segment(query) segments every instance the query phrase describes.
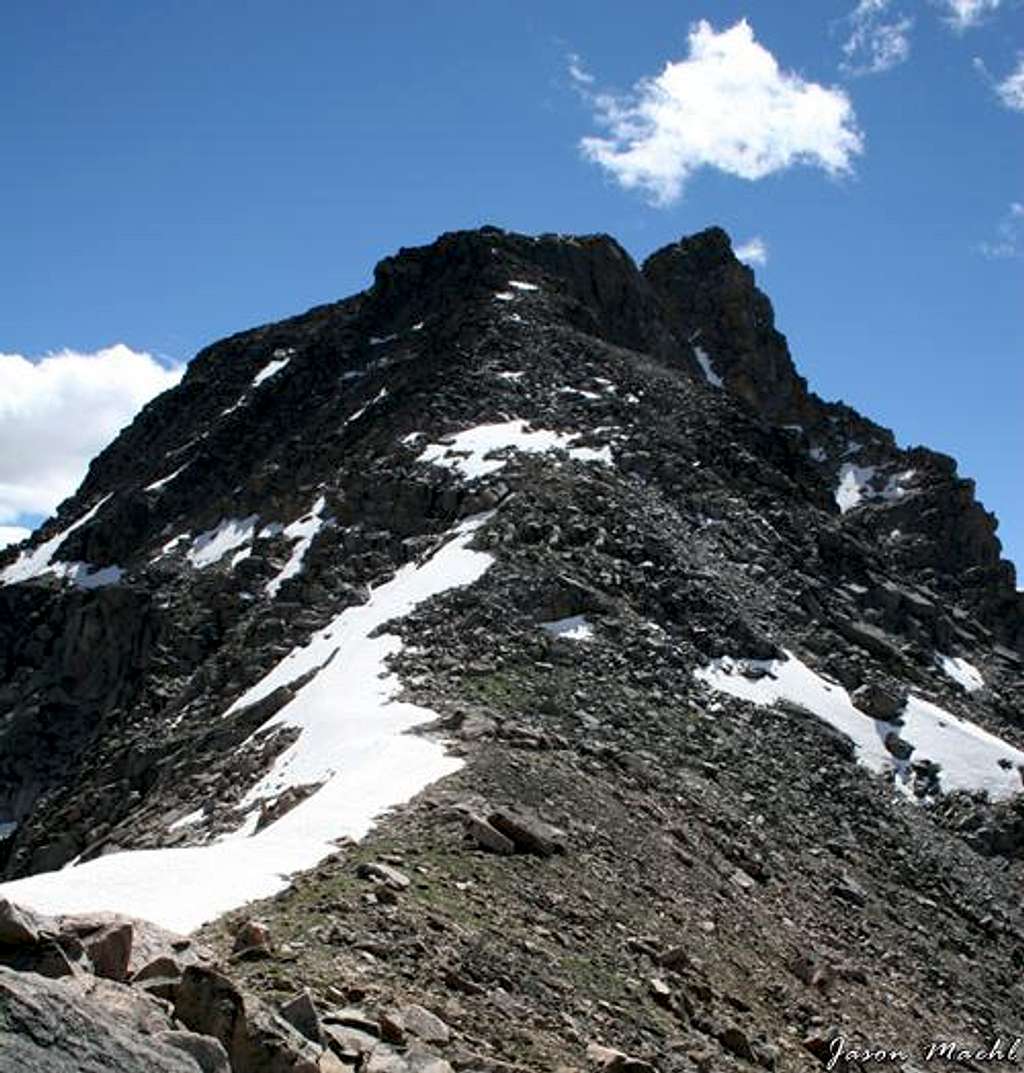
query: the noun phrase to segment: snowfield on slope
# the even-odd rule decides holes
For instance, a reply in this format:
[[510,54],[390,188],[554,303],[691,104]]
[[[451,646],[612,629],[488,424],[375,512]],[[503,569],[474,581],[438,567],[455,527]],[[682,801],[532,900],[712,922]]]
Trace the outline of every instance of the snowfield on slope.
[[429,444],[420,454],[416,460],[451,469],[470,479],[496,472],[506,465],[507,459],[490,457],[495,452],[514,449],[527,453],[542,453],[555,449],[566,450],[571,458],[582,461],[594,461],[612,464],[611,450],[607,446],[599,449],[572,446],[581,434],[568,434],[542,429],[529,429],[527,421],[516,419],[509,421],[476,426],[454,435],[447,444]]
[[[901,738],[916,748],[910,761],[928,759],[942,766],[938,777],[943,790],[986,791],[992,800],[1006,799],[1024,790],[1021,769],[1024,764],[1024,753],[971,722],[959,718],[927,700],[910,695],[901,715],[903,726],[875,719],[858,710],[852,703],[846,689],[823,678],[789,652],[785,660],[757,661],[721,657],[695,672],[695,676],[715,690],[768,707],[782,699],[796,703],[853,740],[859,762],[874,772],[894,771],[900,788],[908,788],[912,780],[911,763],[898,761],[885,748],[885,738],[895,730]],[[747,677],[744,668],[761,677]]]
[[[458,769],[462,762],[446,754],[442,744],[406,732],[437,717],[433,711],[395,699],[401,687],[397,676],[386,672],[385,659],[402,648],[397,635],[375,632],[388,621],[406,615],[421,602],[453,588],[471,584],[488,571],[492,558],[467,546],[488,517],[481,514],[453,529],[449,540],[425,563],[404,565],[391,580],[373,591],[367,604],[346,609],[302,647],[294,649],[228,710],[253,702],[315,668],[322,669],[266,724],[299,727],[301,734],[243,801],[250,810],[241,828],[214,843],[192,847],[118,852],[65,868],[0,885],[0,896],[50,914],[110,910],[146,918],[175,931],[188,932],[228,910],[285,889],[290,874],[310,868],[337,849],[335,839],[363,837],[380,813],[410,799],[430,783]],[[323,781],[321,788],[277,821],[253,835],[263,801],[274,800],[286,787]],[[199,818],[193,813],[178,820],[183,825]]]
[[63,578],[82,588],[95,588],[117,583],[123,575],[123,571],[117,566],[98,568],[82,562],[53,561],[53,557],[65,539],[72,533],[92,520],[110,498],[109,493],[84,515],[68,527],[35,548],[22,551],[16,561],[0,572],[0,585],[20,583],[49,574]]
[[945,674],[960,685],[968,692],[974,692],[985,687],[984,679],[977,667],[963,657],[953,657],[939,653],[936,653],[936,663]]
[[316,536],[327,522],[323,514],[326,504],[324,496],[320,496],[314,504],[311,513],[284,527],[281,531],[286,538],[294,541],[288,562],[265,586],[265,591],[270,597],[275,597],[284,581],[296,576],[301,572],[305,555]]
[[255,534],[258,516],[254,514],[241,519],[232,518],[222,519],[217,526],[200,534],[194,538],[191,549],[187,552],[187,559],[198,569],[203,569],[218,562],[229,552],[251,543]]

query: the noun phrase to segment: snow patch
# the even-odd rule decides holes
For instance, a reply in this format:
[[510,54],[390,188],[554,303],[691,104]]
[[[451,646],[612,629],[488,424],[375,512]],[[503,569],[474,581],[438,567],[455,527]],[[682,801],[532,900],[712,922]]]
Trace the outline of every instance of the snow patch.
[[576,615],[557,620],[540,623],[541,628],[552,636],[577,641],[590,641],[593,637],[593,627],[584,615]]
[[502,371],[495,374],[496,376],[501,379],[512,382],[517,382],[525,376],[525,371]]
[[186,463],[166,477],[157,480],[146,486],[143,491],[158,491],[170,483],[185,470],[190,463]]
[[394,341],[399,337],[397,333],[391,333],[382,337],[370,337],[369,342],[369,346],[379,346],[387,344]]
[[251,387],[257,387],[264,382],[278,373],[288,365],[290,361],[290,356],[278,357],[272,360],[258,372],[251,382]]
[[982,674],[972,663],[961,657],[953,657],[936,652],[936,662],[942,671],[950,678],[958,683],[968,692],[974,692],[984,688],[985,684]]
[[381,389],[375,397],[358,409],[343,422],[342,428],[349,426],[358,420],[372,407],[388,396],[388,390],[386,387]]
[[528,453],[542,453],[555,449],[567,450],[570,457],[582,461],[595,461],[612,464],[611,448],[607,446],[598,449],[573,446],[581,434],[568,434],[542,429],[528,429],[526,420],[515,419],[509,421],[477,426],[456,434],[449,444],[430,444],[422,451],[417,460],[451,469],[470,479],[496,472],[506,465],[508,459],[492,457],[497,452],[513,449]]
[[216,563],[226,554],[252,541],[259,515],[253,514],[243,519],[225,518],[215,527],[196,536],[187,555],[189,562],[199,570]]
[[900,499],[908,493],[907,485],[915,475],[916,471],[911,469],[889,476],[884,486],[879,487],[880,482],[877,467],[871,466],[859,466],[853,463],[844,463],[839,469],[839,480],[834,495],[842,514],[867,501],[893,502]]
[[494,296],[495,300],[506,302],[514,301],[516,296],[510,292],[496,292]]
[[206,814],[206,808],[203,806],[171,823],[167,828],[168,832],[173,832],[187,826],[191,826],[196,824],[203,820]]
[[[0,575],[0,585],[4,585],[23,582],[50,572],[55,572],[60,568],[51,566],[52,559],[58,548],[69,535],[92,520],[103,506],[111,498],[109,493],[84,515],[67,528],[33,549],[22,551],[16,561],[4,569]],[[62,564],[66,567],[73,564]]]
[[713,386],[720,388],[724,386],[721,377],[715,372],[708,354],[704,349],[698,346],[693,346],[693,352],[704,374],[707,381]]
[[906,486],[917,473],[913,468],[891,476],[884,487],[879,492],[875,493],[875,498],[880,498],[886,501],[893,501],[901,498],[909,492]]
[[82,562],[55,563],[51,571],[55,575],[63,578],[77,587],[85,589],[95,589],[120,583],[124,575],[124,570],[116,565],[111,565],[103,567],[95,567],[90,564]]
[[322,515],[326,502],[324,497],[320,495],[309,514],[283,528],[283,534],[294,542],[288,562],[265,586],[266,593],[272,598],[276,597],[281,586],[286,580],[299,574],[302,568],[305,555],[314,539],[326,522]]
[[852,463],[844,463],[839,469],[839,480],[834,493],[834,498],[840,509],[841,513],[845,513],[861,504],[871,493],[870,482],[875,475],[876,469],[870,466],[862,467]]
[[509,280],[507,286],[523,292],[535,292],[540,290],[539,286],[535,284],[523,281],[515,280]]
[[912,780],[911,763],[898,761],[885,749],[885,737],[895,731],[915,748],[912,760],[928,759],[942,766],[938,778],[943,790],[985,790],[992,800],[1009,798],[1024,789],[1020,768],[1024,763],[1024,753],[973,723],[959,718],[926,700],[910,695],[901,716],[902,726],[871,718],[854,707],[845,688],[824,679],[791,654],[784,660],[760,661],[721,657],[694,672],[696,677],[714,689],[767,707],[783,699],[798,704],[854,741],[859,762],[874,772],[894,772],[898,787],[907,791]]

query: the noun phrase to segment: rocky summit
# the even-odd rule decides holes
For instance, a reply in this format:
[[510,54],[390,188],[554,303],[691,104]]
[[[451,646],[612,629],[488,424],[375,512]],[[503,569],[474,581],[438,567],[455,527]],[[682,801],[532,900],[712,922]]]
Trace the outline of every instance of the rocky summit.
[[385,258],[366,292],[213,344],[93,462],[80,488],[28,542],[0,554],[0,1069],[261,1072],[354,1069],[371,1073],[895,1069],[1020,1067],[1024,1034],[1024,602],[988,514],[949,456],[911,447],[846,405],[820,400],[797,371],[769,302],[718,227],[683,239],[637,265],[609,236],[522,236],[486,226]]

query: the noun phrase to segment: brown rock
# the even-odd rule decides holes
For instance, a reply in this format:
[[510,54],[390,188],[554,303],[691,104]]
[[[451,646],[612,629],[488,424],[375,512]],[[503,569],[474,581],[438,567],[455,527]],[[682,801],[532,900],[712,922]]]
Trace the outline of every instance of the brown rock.
[[672,1004],[672,991],[666,982],[658,978],[653,978],[648,981],[648,990],[651,997],[655,1003],[665,1008],[670,1008]]
[[16,905],[5,899],[0,899],[0,945],[20,945],[37,943],[45,921],[30,910]]
[[401,1013],[406,1032],[427,1043],[440,1044],[447,1044],[451,1037],[451,1030],[441,1019],[423,1007],[413,1004],[402,1008]]
[[236,934],[233,946],[233,953],[238,953],[255,948],[270,949],[270,932],[265,924],[256,920],[248,920],[240,928]]
[[506,809],[495,810],[488,818],[489,823],[512,842],[518,851],[544,857],[548,857],[566,852],[566,843],[564,833],[536,817],[521,811]]
[[606,1073],[657,1073],[656,1067],[641,1059],[629,1056],[623,1052],[595,1043],[588,1044],[586,1053],[588,1062],[597,1067]]
[[318,1011],[311,995],[308,989],[303,989],[283,1006],[280,1011],[282,1017],[306,1038],[315,1043],[323,1045],[323,1038]]
[[322,1029],[326,1043],[343,1060],[354,1065],[361,1061],[364,1055],[370,1054],[379,1043],[379,1038],[359,1029],[339,1024],[324,1023]]
[[130,978],[133,984],[156,978],[179,978],[183,972],[182,967],[176,959],[168,956],[161,956],[149,962],[136,971]]
[[406,890],[411,884],[411,880],[402,872],[390,865],[380,862],[365,862],[357,868],[357,874],[362,878],[371,879],[383,884],[393,890],[399,892]]
[[169,1030],[156,1033],[156,1039],[192,1057],[204,1073],[232,1073],[228,1056],[220,1042],[213,1038],[182,1030]]
[[902,761],[909,760],[914,751],[915,747],[904,739],[894,731],[887,733],[883,741],[885,748],[897,759]]
[[755,1061],[755,1056],[751,1043],[745,1032],[737,1026],[733,1025],[728,1027],[717,1036],[719,1042],[725,1050],[746,1061]]
[[175,997],[174,1012],[177,1019],[193,1032],[214,1037],[221,1042],[230,1057],[247,1032],[244,1001],[240,992],[231,980],[210,968],[190,966],[184,972]]
[[904,708],[906,701],[905,697],[876,683],[867,683],[855,689],[851,695],[851,700],[855,707],[873,718],[888,721],[895,719]]
[[502,833],[484,818],[472,814],[466,818],[465,824],[467,832],[480,848],[504,855],[514,854],[515,846],[512,840]]
[[128,969],[131,956],[134,934],[133,924],[127,922],[102,927],[92,934],[80,937],[85,951],[94,968],[96,975],[110,980],[125,981],[128,977]]

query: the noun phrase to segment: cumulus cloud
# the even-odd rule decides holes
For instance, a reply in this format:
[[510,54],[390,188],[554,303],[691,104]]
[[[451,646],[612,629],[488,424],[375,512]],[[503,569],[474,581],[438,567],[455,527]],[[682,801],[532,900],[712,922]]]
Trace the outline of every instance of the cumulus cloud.
[[996,84],[997,94],[1004,105],[1012,110],[1024,112],[1024,53],[1018,56],[1017,67],[1002,81]]
[[753,236],[752,238],[736,247],[734,251],[736,258],[749,265],[764,266],[768,260],[768,246],[760,236]]
[[910,53],[910,32],[913,26],[913,19],[894,13],[890,14],[891,0],[861,0],[847,18],[850,32],[842,47],[843,58],[840,67],[849,74],[860,75],[882,73],[906,61]]
[[93,456],[106,446],[148,400],[179,381],[184,366],[168,369],[149,354],[134,352],[122,343],[91,354],[65,350],[33,362],[19,354],[0,354],[0,523],[15,522],[24,514],[48,514],[79,485]]
[[980,243],[979,249],[984,256],[994,259],[1016,258],[1024,256],[1024,202],[1012,202],[1007,212],[1000,221],[997,227],[997,236],[993,241]]
[[994,12],[1000,8],[1002,0],[937,0],[939,6],[946,11],[946,20],[955,30],[962,31],[977,25],[984,19],[985,15]]
[[30,535],[31,530],[25,527],[19,526],[10,526],[0,525],[0,549],[10,545],[19,543]]
[[643,191],[657,205],[667,206],[679,198],[690,175],[706,166],[752,181],[798,164],[817,166],[833,176],[851,172],[854,157],[863,151],[863,141],[850,100],[842,90],[819,85],[780,68],[774,56],[757,41],[746,19],[719,33],[706,21],[698,22],[689,32],[687,58],[666,65],[659,75],[642,79],[628,95],[595,92],[577,77],[577,85],[594,110],[596,121],[608,130],[608,135],[583,137],[579,146],[585,158],[603,167],[623,188]]

